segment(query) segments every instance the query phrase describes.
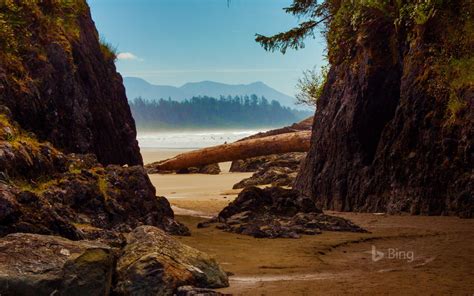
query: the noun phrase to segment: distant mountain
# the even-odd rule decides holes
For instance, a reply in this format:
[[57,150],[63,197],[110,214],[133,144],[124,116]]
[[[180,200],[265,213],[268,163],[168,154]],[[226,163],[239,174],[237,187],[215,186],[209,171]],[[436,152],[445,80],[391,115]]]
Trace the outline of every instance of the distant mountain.
[[170,98],[176,101],[181,101],[196,96],[206,96],[215,97],[231,95],[232,96],[242,96],[254,94],[258,96],[263,96],[270,100],[277,100],[281,105],[295,107],[295,99],[270,87],[262,82],[256,82],[249,84],[244,84],[234,85],[221,83],[210,81],[206,81],[191,83],[187,83],[180,87],[169,86],[165,85],[154,85],[140,78],[132,77],[125,77],[124,82],[128,99],[132,100],[137,97],[141,97],[145,99],[166,99]]

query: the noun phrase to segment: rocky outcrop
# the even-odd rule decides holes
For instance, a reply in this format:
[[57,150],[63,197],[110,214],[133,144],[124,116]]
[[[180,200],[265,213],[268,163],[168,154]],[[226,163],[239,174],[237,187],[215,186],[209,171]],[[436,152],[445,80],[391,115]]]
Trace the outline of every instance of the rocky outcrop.
[[239,189],[254,186],[264,185],[281,186],[292,186],[297,176],[297,171],[284,167],[271,167],[260,169],[256,172],[250,177],[244,179],[233,185],[233,189]]
[[46,142],[40,142],[13,123],[5,111],[0,117],[0,236],[16,232],[23,232],[58,235],[75,240],[84,238],[93,239],[101,239],[105,241],[118,244],[122,243],[122,233],[131,231],[135,227],[145,224],[157,226],[171,233],[184,235],[189,234],[187,228],[174,220],[174,215],[167,200],[163,197],[156,197],[154,188],[142,166],[125,167],[110,165],[105,167],[98,163],[94,155],[65,155]]
[[296,171],[298,170],[301,162],[305,157],[307,153],[301,152],[293,152],[289,153],[279,154],[274,154],[265,156],[250,158],[249,159],[233,161],[231,165],[230,172],[255,172],[262,168],[275,167],[285,167],[290,169]]
[[232,189],[238,189],[253,186],[270,184],[274,186],[292,186],[296,178],[301,162],[307,153],[295,152],[294,153],[276,154],[236,161],[232,163],[231,171],[250,171],[257,170],[251,177],[242,180],[234,185]]
[[135,124],[130,111],[121,77],[117,72],[114,64],[115,54],[108,44],[99,42],[99,35],[91,18],[89,8],[84,0],[76,1],[36,1],[0,3],[0,12],[2,27],[0,34],[0,100],[0,104],[9,107],[15,120],[26,130],[33,132],[42,140],[48,140],[56,147],[68,153],[94,153],[102,164],[127,164],[132,165],[143,164],[136,139]]
[[16,233],[8,235],[0,239],[0,295],[7,295],[75,295],[108,295],[111,288],[115,259],[114,250],[107,246],[96,242],[86,241],[71,241],[60,237],[31,234]]
[[203,166],[197,167],[192,167],[184,169],[178,170],[175,172],[178,174],[197,174],[195,173],[204,174],[208,174],[215,175],[220,174],[221,171],[218,163],[214,164],[206,165]]
[[170,174],[174,173],[179,174],[207,174],[216,175],[221,173],[220,169],[219,164],[215,163],[216,164],[211,164],[198,167],[192,167],[171,171],[165,170],[167,171],[160,170],[157,168],[155,164],[148,164],[144,166],[145,169],[148,174]]
[[117,283],[114,292],[120,295],[172,295],[178,287],[188,285],[211,288],[228,287],[228,279],[226,274],[215,261],[206,254],[187,246],[168,236],[162,230],[149,226],[143,226],[136,229],[127,236],[127,244],[117,264]]
[[[114,290],[115,278],[120,279],[118,293],[128,294],[128,288],[141,285],[160,292],[154,295],[169,295],[175,292],[176,285],[194,285],[205,288],[228,285],[227,277],[216,263],[204,254],[183,245],[164,234],[189,235],[189,230],[175,220],[169,202],[163,197],[158,197],[143,167],[137,144],[135,126],[128,107],[120,75],[116,73],[114,64],[115,54],[107,44],[100,42],[85,0],[71,1],[0,1],[0,290],[0,295],[108,295]],[[144,268],[140,282],[127,283],[128,277],[138,265],[139,261]],[[119,268],[140,252],[141,256],[126,270],[114,268],[120,256]],[[166,266],[162,282],[157,281],[156,264]],[[122,255],[120,249],[127,243],[125,238],[135,227],[140,227],[131,234]],[[151,243],[142,241],[144,228]]]
[[425,10],[408,2],[398,14],[386,13],[400,9],[391,4],[384,10],[373,7],[341,2],[337,17],[341,19],[354,19],[353,23],[331,22],[328,35],[334,38],[341,37],[345,42],[331,44],[329,51],[331,66],[323,93],[317,104],[317,119],[314,123],[310,150],[297,179],[296,186],[300,191],[313,197],[319,207],[341,211],[406,212],[413,214],[474,216],[474,91],[472,81],[472,53],[473,43],[472,16],[474,9],[472,1],[450,1],[430,2]]
[[365,232],[365,230],[359,227],[348,220],[342,218],[326,215],[317,207],[312,199],[301,194],[295,190],[273,187],[262,189],[255,187],[249,187],[242,191],[237,198],[221,211],[217,217],[198,225],[198,227],[206,227],[212,224],[217,224],[216,227],[223,230],[236,233],[248,235],[258,238],[299,238],[301,234],[312,235],[319,234],[323,231],[340,231]]
[[226,274],[214,260],[204,253],[182,244],[159,229],[151,226],[140,226],[127,235],[127,243],[123,249],[112,248],[105,244],[95,241],[74,241],[56,236],[20,233],[10,234],[0,239],[0,295],[82,295],[151,295],[223,295],[208,289],[228,286],[228,279]]

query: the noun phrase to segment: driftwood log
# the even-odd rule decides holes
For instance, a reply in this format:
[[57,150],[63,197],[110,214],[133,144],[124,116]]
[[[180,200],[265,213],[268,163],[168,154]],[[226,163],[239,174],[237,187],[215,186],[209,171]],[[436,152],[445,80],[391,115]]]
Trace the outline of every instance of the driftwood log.
[[292,152],[308,152],[310,145],[311,131],[302,131],[300,132],[288,133],[254,139],[245,140],[201,149],[180,154],[172,158],[148,165],[160,171],[169,171],[192,167],[197,167],[205,165],[217,163],[273,154]]

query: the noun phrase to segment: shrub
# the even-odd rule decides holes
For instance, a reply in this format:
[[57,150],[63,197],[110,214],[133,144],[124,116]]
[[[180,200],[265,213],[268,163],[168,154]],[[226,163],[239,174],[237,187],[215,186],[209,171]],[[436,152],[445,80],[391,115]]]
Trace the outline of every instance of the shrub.
[[117,58],[117,48],[118,47],[114,46],[105,40],[106,39],[101,38],[100,41],[100,47],[103,57],[108,61],[115,61]]

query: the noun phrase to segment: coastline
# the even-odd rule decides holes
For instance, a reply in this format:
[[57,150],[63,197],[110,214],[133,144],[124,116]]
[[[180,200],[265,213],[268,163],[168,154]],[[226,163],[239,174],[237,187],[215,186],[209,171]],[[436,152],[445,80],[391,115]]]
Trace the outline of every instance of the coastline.
[[[366,213],[326,212],[332,215],[344,217],[367,229],[370,233],[325,232],[321,235],[304,236],[300,239],[258,239],[247,236],[224,232],[213,227],[197,229],[196,224],[216,214],[238,195],[239,190],[231,190],[233,184],[252,173],[228,173],[229,163],[220,164],[223,171],[220,175],[191,174],[187,175],[149,175],[159,195],[167,197],[173,208],[177,220],[188,226],[192,233],[190,237],[175,237],[180,241],[207,253],[216,258],[226,271],[231,273],[230,286],[217,291],[237,295],[337,295],[354,293],[365,294],[388,294],[403,290],[406,294],[422,294],[435,290],[440,294],[463,294],[467,291],[474,291],[474,271],[468,267],[474,266],[474,221],[455,217],[407,216]],[[411,263],[406,260],[385,258],[377,262],[372,261],[371,250],[373,246],[379,250],[394,249],[413,252],[414,258]],[[174,149],[144,148],[142,152],[145,163],[166,159],[191,149]]]
[[[231,201],[236,197],[241,190],[233,190],[232,186],[236,183],[245,178],[250,177],[253,173],[229,173],[231,162],[219,163],[222,172],[218,175],[194,174],[150,174],[149,176],[152,183],[155,186],[157,195],[166,197],[170,203],[176,215],[210,216],[215,215]],[[170,158],[176,155],[184,152],[191,151],[191,149],[180,149],[142,148],[142,154],[145,164]]]

